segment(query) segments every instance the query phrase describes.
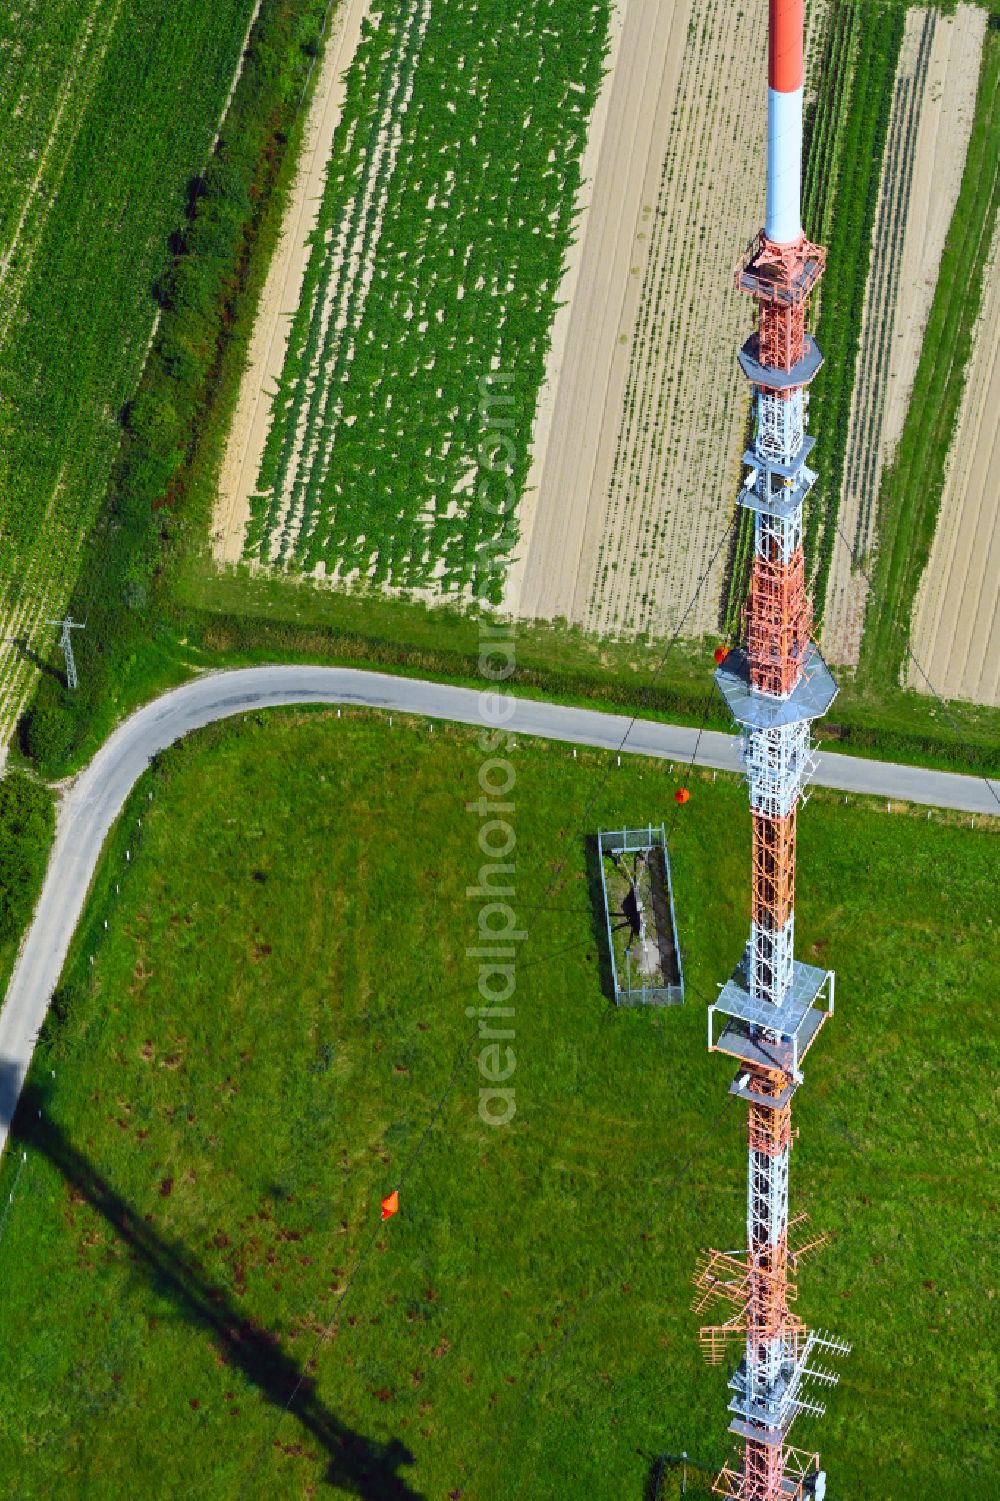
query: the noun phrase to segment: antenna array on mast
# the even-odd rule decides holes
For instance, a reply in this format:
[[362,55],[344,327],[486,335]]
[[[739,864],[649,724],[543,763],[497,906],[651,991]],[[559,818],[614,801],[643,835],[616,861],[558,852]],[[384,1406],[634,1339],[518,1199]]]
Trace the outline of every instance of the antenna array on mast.
[[741,733],[752,820],[752,915],[746,951],[708,1014],[708,1047],[734,1057],[740,1067],[730,1091],[748,1104],[747,1244],[744,1253],[709,1251],[696,1266],[696,1312],[721,1303],[727,1317],[702,1330],[703,1350],[710,1362],[721,1362],[734,1341],[743,1353],[730,1382],[730,1430],[740,1445],[719,1476],[714,1490],[733,1501],[820,1501],[826,1489],[818,1455],[793,1448],[786,1439],[800,1412],[820,1416],[826,1408],[812,1393],[835,1385],[838,1375],[814,1357],[850,1353],[846,1343],[811,1330],[790,1309],[799,1289],[788,1277],[823,1238],[790,1247],[788,1210],[792,1096],[803,1081],[801,1063],[834,1005],[834,973],[798,962],[793,954],[797,808],[813,766],[810,726],[831,704],[837,688],[811,636],[812,616],[803,549],[803,503],[818,477],[806,464],[814,442],[805,430],[808,387],[823,362],[821,352],[806,326],[810,296],[824,271],[825,251],[805,239],[800,222],[804,0],[770,0],[767,218],[736,270],[736,285],[757,304],[757,328],[739,353],[739,364],[753,387],[756,432],[739,501],[753,516],[754,548],[743,646],[726,655],[715,677]]

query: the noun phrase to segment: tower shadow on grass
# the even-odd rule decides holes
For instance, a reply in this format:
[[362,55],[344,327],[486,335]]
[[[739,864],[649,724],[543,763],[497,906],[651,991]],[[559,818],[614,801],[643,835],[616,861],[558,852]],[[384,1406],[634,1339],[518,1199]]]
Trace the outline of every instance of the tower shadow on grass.
[[679,1455],[663,1454],[649,1463],[643,1495],[643,1501],[701,1501],[713,1501],[711,1486],[713,1478],[698,1461]]
[[[12,1142],[41,1153],[111,1227],[158,1296],[169,1298],[185,1319],[211,1336],[226,1364],[240,1370],[274,1407],[276,1419],[293,1397],[288,1413],[316,1439],[329,1458],[323,1481],[365,1501],[424,1501],[398,1472],[414,1462],[412,1453],[398,1440],[381,1443],[354,1432],[325,1407],[317,1395],[313,1376],[282,1351],[277,1336],[238,1310],[221,1287],[212,1284],[198,1260],[184,1246],[163,1237],[128,1204],[46,1114],[42,1092],[30,1081],[25,1089],[12,1126]],[[247,1448],[248,1477],[256,1449]]]
[[31,664],[45,676],[49,676],[61,683],[65,684],[65,674],[57,668],[54,664],[32,647],[29,639],[26,635],[8,638],[19,659]]
[[642,1501],[660,1501],[660,1490],[664,1467],[664,1460],[661,1456],[649,1462],[642,1495]]

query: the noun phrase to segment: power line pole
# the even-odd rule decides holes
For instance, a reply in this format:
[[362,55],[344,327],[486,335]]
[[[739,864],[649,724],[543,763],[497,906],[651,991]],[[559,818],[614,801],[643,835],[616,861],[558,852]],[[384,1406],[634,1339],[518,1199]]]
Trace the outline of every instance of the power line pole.
[[48,620],[49,625],[59,627],[61,631],[60,645],[65,657],[67,687],[71,690],[76,690],[78,686],[78,678],[73,650],[71,633],[73,629],[85,629],[85,623],[74,622],[69,616],[61,620]]

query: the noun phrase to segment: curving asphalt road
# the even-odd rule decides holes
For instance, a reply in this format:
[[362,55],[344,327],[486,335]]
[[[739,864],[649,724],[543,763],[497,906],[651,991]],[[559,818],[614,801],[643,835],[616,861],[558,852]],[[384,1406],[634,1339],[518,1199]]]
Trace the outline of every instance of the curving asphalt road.
[[[52,991],[57,984],[103,843],[132,787],[153,756],[188,733],[220,718],[265,708],[311,702],[352,704],[464,723],[482,723],[477,690],[356,669],[277,665],[202,675],[138,711],[117,729],[69,788],[60,806],[54,847],[38,907],[12,976],[0,1020],[0,1152],[3,1146]],[[511,697],[510,732],[688,763],[697,749],[696,765],[739,772],[737,737],[733,736],[694,729]],[[819,756],[816,783],[830,788],[983,814],[1000,812],[1000,784],[965,776],[826,753]]]

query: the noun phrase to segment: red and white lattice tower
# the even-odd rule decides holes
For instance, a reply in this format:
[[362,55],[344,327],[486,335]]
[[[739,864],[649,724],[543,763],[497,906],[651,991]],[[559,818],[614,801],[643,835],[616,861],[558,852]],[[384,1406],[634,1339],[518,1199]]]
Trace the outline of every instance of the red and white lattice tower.
[[789,1445],[788,1431],[799,1412],[823,1413],[810,1386],[832,1386],[838,1377],[816,1357],[849,1352],[845,1343],[806,1328],[791,1310],[799,1260],[821,1242],[791,1246],[788,1199],[792,1096],[802,1081],[802,1059],[833,1009],[834,975],[794,958],[794,896],[797,805],[812,767],[810,724],[827,711],[837,688],[811,637],[812,612],[803,558],[803,503],[817,477],[806,464],[814,441],[805,432],[808,387],[821,365],[821,354],[805,325],[809,298],[824,269],[825,252],[805,239],[800,222],[804,0],[770,0],[767,220],[737,267],[737,285],[757,302],[757,328],[739,354],[739,363],[754,389],[755,439],[740,500],[754,520],[754,550],[743,647],[728,653],[715,678],[741,731],[752,818],[752,921],[746,952],[709,1013],[709,1047],[737,1059],[739,1069],[730,1090],[749,1105],[749,1155],[746,1252],[708,1252],[698,1265],[696,1311],[717,1300],[726,1306],[728,1319],[701,1332],[707,1358],[721,1362],[732,1339],[743,1349],[731,1381],[730,1429],[740,1444],[716,1482],[716,1492],[737,1501],[784,1501],[822,1497],[826,1486],[818,1455]]

